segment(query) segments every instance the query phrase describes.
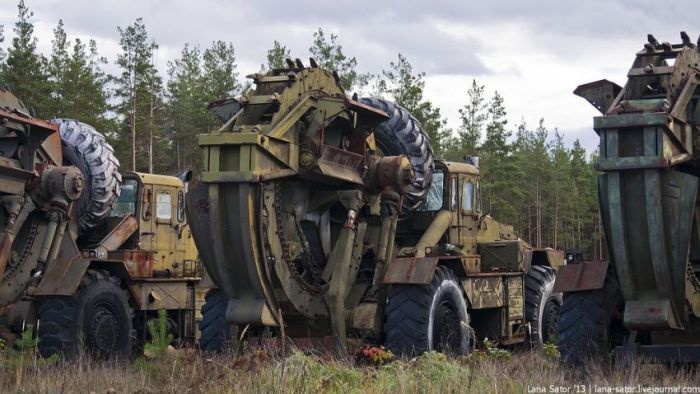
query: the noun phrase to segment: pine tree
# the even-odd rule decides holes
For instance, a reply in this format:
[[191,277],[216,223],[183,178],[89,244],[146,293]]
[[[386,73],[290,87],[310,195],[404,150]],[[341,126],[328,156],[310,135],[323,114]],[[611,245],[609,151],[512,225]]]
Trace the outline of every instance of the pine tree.
[[267,51],[267,66],[266,66],[268,70],[285,68],[285,59],[290,58],[290,53],[289,49],[285,46],[281,45],[276,39],[273,43],[273,47]]
[[30,20],[34,14],[25,5],[24,0],[20,0],[18,7],[18,19],[14,27],[15,36],[9,49],[5,61],[0,68],[3,82],[9,86],[13,91],[29,108],[33,108],[38,117],[50,117],[50,88],[46,70],[47,59],[36,50],[37,38],[33,36],[34,27]]
[[512,155],[512,147],[508,141],[512,133],[506,127],[507,123],[503,97],[496,91],[489,103],[487,111],[488,115],[486,127],[486,138],[480,150],[481,158],[481,170],[483,199],[492,216],[501,221],[509,223],[516,219],[519,214],[517,204],[522,197],[522,192],[516,187],[517,181],[522,175],[522,171],[515,161]]
[[460,141],[460,147],[461,153],[468,155],[477,155],[484,125],[488,118],[486,110],[487,106],[484,95],[486,86],[477,84],[476,80],[473,80],[471,88],[467,92],[468,102],[464,107],[459,110],[461,126],[458,132]]
[[67,84],[67,79],[65,74],[68,67],[69,56],[68,51],[70,44],[63,26],[63,21],[59,20],[58,24],[53,31],[54,35],[52,42],[52,52],[48,62],[48,73],[51,84],[51,89],[55,96],[52,107],[56,107],[62,100],[68,98],[62,94]]
[[221,41],[216,41],[202,53],[199,48],[185,45],[179,58],[169,64],[168,99],[168,128],[171,139],[175,143],[171,147],[174,153],[171,157],[170,166],[178,170],[191,169],[197,172],[201,167],[201,152],[197,147],[197,135],[220,126],[220,120],[206,109],[206,103],[240,94],[241,87],[237,80],[235,51],[232,44]]
[[[149,38],[143,20],[139,17],[135,23],[123,29],[119,27],[121,52],[118,56],[116,63],[123,71],[115,80],[115,95],[119,102],[115,108],[122,120],[118,136],[117,152],[123,163],[131,163],[132,170],[145,170],[153,172],[157,166],[159,172],[162,163],[167,162],[167,142],[162,137],[162,128],[158,126],[163,123],[162,81],[153,62],[158,45]],[[132,160],[125,160],[128,156]]]
[[204,82],[204,88],[209,101],[230,97],[240,92],[240,86],[237,80],[238,73],[236,63],[235,50],[232,43],[228,43],[219,40],[213,42],[211,47],[205,50],[202,57],[203,63],[202,67]]
[[[1,45],[4,41],[4,26],[2,25],[0,25],[0,43]],[[5,55],[5,51],[1,46],[0,48],[0,63],[2,63],[5,59],[6,53]],[[2,76],[2,74],[1,73],[0,75],[0,80]]]
[[563,135],[556,129],[550,155],[554,172],[550,185],[550,200],[547,205],[550,210],[549,214],[551,218],[549,227],[551,234],[551,245],[556,248],[565,249],[573,247],[573,238],[567,229],[571,227],[571,214],[574,210],[573,202],[575,197],[570,194],[575,190],[575,185],[572,178],[567,175],[571,173],[571,167],[570,152],[566,147],[563,140]]
[[310,54],[317,62],[321,68],[336,71],[340,78],[341,86],[347,91],[360,89],[367,85],[370,75],[368,74],[361,74],[356,71],[357,61],[355,57],[349,57],[344,54],[342,47],[338,41],[338,36],[332,33],[328,39],[323,31],[320,27],[313,35],[314,39],[312,45],[309,49]]
[[196,172],[201,168],[201,151],[197,148],[197,135],[208,130],[201,128],[210,121],[206,114],[205,104],[208,99],[204,90],[204,80],[202,75],[201,52],[198,47],[191,47],[186,43],[179,58],[169,63],[168,77],[169,75],[168,88],[169,97],[168,108],[168,122],[170,131],[175,144],[175,163],[170,164],[180,172],[186,169],[191,169]]
[[92,125],[99,131],[110,137],[114,130],[113,122],[107,118],[108,104],[107,77],[100,67],[106,63],[106,59],[98,55],[96,44],[94,40],[90,40],[88,49],[80,39],[76,39],[72,47],[63,27],[63,22],[59,20],[58,24],[54,31],[54,39],[52,43],[52,51],[48,64],[48,74],[52,92],[51,96],[50,109],[52,116],[63,118],[73,118]]
[[552,175],[552,169],[549,155],[548,140],[548,131],[544,124],[544,119],[541,119],[536,130],[529,130],[524,122],[519,125],[514,143],[514,160],[516,164],[522,171],[523,176],[517,179],[518,188],[522,191],[523,199],[519,206],[522,217],[518,226],[522,231],[523,237],[530,243],[536,247],[548,246],[549,239],[543,230],[549,218],[545,207],[548,203],[549,193],[549,181]]
[[577,139],[570,151],[570,174],[574,187],[570,195],[573,205],[571,217],[573,243],[573,247],[590,252],[590,258],[601,258],[603,246],[597,192],[597,175],[593,165],[595,154],[590,157]]

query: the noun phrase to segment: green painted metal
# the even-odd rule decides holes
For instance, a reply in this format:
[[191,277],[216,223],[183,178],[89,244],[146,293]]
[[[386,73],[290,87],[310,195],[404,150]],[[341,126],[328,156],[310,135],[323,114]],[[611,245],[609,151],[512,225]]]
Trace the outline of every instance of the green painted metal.
[[598,181],[600,207],[611,259],[625,299],[624,324],[629,329],[683,329],[697,321],[690,316],[700,317],[700,310],[691,306],[699,304],[700,290],[688,291],[687,286],[693,286],[691,279],[700,268],[700,261],[689,260],[689,249],[698,243],[698,178],[700,174],[700,157],[696,154],[700,129],[695,126],[700,119],[698,106],[700,73],[696,66],[700,58],[698,47],[688,42],[676,45],[661,45],[650,39],[644,50],[637,53],[625,86],[606,109],[596,105],[594,99],[600,100],[601,85],[609,92],[611,87],[602,81],[581,86],[576,92],[594,104],[604,115],[594,119],[594,127],[600,138],[600,158],[596,168],[603,172]]
[[[215,284],[232,300],[227,316],[232,322],[273,325],[301,315],[311,320],[329,316],[333,331],[340,337],[345,338],[346,300],[355,280],[366,246],[364,239],[368,223],[356,215],[371,200],[378,198],[379,191],[363,194],[370,173],[362,168],[371,168],[376,162],[367,139],[373,127],[387,116],[349,100],[330,72],[315,67],[252,76],[256,84],[256,89],[239,100],[241,110],[219,130],[200,136],[199,143],[204,151],[203,183],[188,193],[188,213],[196,243],[201,246],[202,259]],[[344,223],[330,220],[339,210],[354,215]],[[303,229],[304,223],[319,230]]]

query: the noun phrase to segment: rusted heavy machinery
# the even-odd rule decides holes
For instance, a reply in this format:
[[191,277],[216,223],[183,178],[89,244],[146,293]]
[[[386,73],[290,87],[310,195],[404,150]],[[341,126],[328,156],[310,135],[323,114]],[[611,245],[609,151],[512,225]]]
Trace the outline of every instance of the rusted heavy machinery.
[[560,271],[555,288],[565,292],[560,327],[560,347],[564,363],[583,363],[587,358],[608,356],[614,348],[623,355],[642,355],[663,361],[684,362],[700,362],[700,250],[698,178],[700,174],[700,110],[698,106],[700,77],[700,51],[683,31],[681,44],[660,43],[650,34],[642,50],[637,53],[624,88],[605,80],[579,86],[574,93],[585,98],[604,115],[594,118],[594,127],[600,138],[600,156],[597,166],[602,173],[598,180],[600,209],[611,261],[571,264]]
[[265,326],[287,336],[297,338],[335,339],[340,348],[348,346],[350,337],[385,344],[400,355],[433,350],[467,353],[473,333],[505,343],[548,341],[555,328],[561,298],[552,293],[555,267],[563,262],[563,255],[553,250],[534,250],[514,236],[512,228],[498,223],[481,210],[478,164],[434,162],[428,137],[415,118],[399,106],[382,100],[347,98],[336,73],[290,60],[287,68],[249,76],[257,85],[239,100],[230,99],[211,104],[224,121],[222,128],[198,137],[204,152],[202,183],[188,193],[188,218],[205,267],[218,288],[209,292],[202,313],[200,347],[205,350],[221,350],[231,339],[231,325],[248,326],[243,332],[255,333]]
[[45,355],[57,352],[69,356],[75,354],[83,344],[86,351],[100,357],[126,354],[131,350],[134,338],[143,342],[147,335],[146,322],[161,309],[167,309],[170,328],[178,340],[194,341],[197,306],[197,287],[202,271],[184,214],[185,183],[180,178],[118,171],[118,163],[104,137],[87,124],[63,119],[47,122],[36,119],[9,90],[2,88],[0,94],[0,223],[0,324],[6,337],[11,338],[29,324],[38,327],[39,349]]

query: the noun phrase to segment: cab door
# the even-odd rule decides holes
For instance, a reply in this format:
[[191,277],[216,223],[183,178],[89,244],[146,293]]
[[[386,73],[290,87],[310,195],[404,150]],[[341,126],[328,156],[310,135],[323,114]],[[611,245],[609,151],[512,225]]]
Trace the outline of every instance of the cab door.
[[477,195],[478,184],[475,178],[468,177],[463,177],[460,181],[461,186],[460,217],[461,239],[464,251],[468,254],[477,254],[476,239],[478,228],[479,211]]
[[148,184],[142,184],[139,201],[140,205],[139,211],[140,219],[140,238],[139,249],[146,251],[155,251],[156,243],[155,237],[156,233],[155,217],[154,212],[154,205],[153,186]]
[[175,209],[175,194],[173,190],[160,186],[154,187],[155,217],[155,223],[156,227],[155,236],[155,247],[158,260],[156,265],[159,270],[168,270],[173,274],[177,273],[179,267],[174,264],[176,260],[176,250],[175,246],[177,238],[177,227],[174,223],[177,221]]

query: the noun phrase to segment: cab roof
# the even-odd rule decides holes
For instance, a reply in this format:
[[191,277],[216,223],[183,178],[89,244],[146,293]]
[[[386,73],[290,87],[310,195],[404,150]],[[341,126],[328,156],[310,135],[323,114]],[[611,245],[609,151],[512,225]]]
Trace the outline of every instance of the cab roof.
[[460,162],[438,161],[447,167],[448,172],[453,173],[462,173],[472,175],[479,175],[479,169],[473,165],[464,162]]
[[179,178],[174,176],[160,175],[147,173],[133,172],[124,172],[123,175],[127,178],[134,178],[138,177],[141,183],[154,185],[175,187],[180,188],[184,187],[183,181]]

